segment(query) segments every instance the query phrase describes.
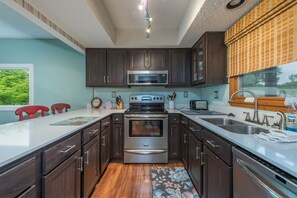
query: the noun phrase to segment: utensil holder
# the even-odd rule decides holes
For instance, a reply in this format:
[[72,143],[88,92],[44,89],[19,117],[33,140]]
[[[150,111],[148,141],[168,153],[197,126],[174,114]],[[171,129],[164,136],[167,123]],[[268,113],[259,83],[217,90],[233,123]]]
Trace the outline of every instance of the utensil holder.
[[174,109],[175,107],[175,102],[173,101],[169,101],[169,109]]

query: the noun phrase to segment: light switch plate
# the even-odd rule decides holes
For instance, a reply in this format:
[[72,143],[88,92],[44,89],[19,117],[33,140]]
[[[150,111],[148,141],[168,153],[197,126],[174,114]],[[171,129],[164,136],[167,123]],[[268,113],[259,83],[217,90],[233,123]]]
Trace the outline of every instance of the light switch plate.
[[184,98],[188,98],[188,91],[184,91]]
[[114,90],[112,93],[112,98],[116,98],[116,92]]

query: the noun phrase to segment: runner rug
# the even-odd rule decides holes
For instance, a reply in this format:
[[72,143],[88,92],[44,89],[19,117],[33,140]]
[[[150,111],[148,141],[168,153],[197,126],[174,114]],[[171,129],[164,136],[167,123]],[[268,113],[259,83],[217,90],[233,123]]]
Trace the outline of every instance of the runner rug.
[[199,198],[199,196],[194,186],[193,185],[187,172],[183,167],[153,167],[151,168],[152,178],[152,186],[153,198],[163,198],[167,197],[176,198]]

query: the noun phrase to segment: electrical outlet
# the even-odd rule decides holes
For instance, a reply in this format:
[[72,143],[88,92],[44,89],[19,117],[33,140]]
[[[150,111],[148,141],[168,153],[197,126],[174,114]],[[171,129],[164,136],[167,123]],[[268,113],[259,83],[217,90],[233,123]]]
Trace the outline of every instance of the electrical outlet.
[[112,93],[112,98],[116,98],[116,92],[114,90]]
[[184,98],[188,98],[188,91],[184,91]]

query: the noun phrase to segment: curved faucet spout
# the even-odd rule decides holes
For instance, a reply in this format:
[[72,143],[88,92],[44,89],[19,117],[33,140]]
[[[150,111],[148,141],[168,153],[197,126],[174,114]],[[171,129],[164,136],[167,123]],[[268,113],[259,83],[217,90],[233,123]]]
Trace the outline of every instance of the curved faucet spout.
[[258,111],[258,103],[257,99],[258,99],[254,92],[250,91],[252,90],[247,90],[243,89],[242,90],[238,90],[231,94],[230,99],[229,97],[229,102],[232,102],[234,95],[239,93],[242,92],[246,92],[250,94],[254,97],[254,111],[253,122],[260,123],[260,121]]

